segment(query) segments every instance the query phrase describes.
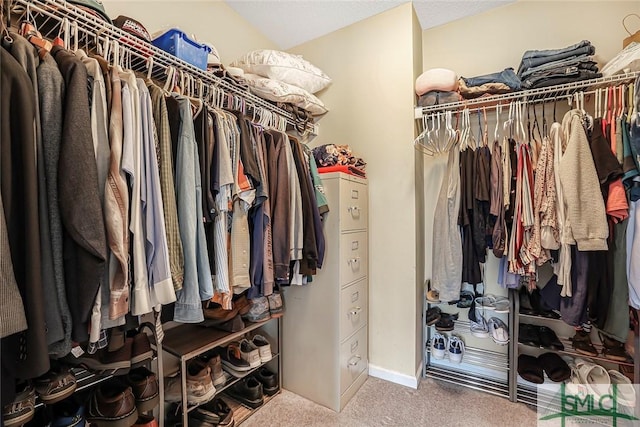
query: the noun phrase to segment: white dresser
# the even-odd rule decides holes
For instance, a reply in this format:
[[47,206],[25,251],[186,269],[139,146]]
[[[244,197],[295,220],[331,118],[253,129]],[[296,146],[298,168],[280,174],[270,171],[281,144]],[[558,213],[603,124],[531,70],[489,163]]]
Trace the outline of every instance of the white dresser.
[[310,400],[339,412],[366,380],[368,373],[368,205],[367,180],[343,173],[321,174],[330,210],[324,224],[326,251],[323,267],[308,285],[288,287],[285,291],[286,314],[283,318],[283,387]]

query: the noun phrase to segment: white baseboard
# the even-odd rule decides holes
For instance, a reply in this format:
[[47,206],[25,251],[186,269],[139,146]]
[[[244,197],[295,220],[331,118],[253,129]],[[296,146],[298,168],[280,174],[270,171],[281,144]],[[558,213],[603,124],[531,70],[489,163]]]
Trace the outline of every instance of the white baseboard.
[[417,372],[415,377],[408,375],[399,373],[395,371],[390,370],[373,365],[370,364],[368,368],[368,374],[373,377],[381,379],[401,385],[415,389],[417,389],[422,370],[422,367],[419,368]]

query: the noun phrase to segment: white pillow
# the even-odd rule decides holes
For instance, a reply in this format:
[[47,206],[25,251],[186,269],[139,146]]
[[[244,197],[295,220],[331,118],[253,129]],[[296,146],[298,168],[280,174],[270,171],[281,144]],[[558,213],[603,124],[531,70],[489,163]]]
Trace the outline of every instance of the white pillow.
[[282,82],[266,78],[253,74],[245,74],[243,77],[249,86],[250,91],[256,95],[268,100],[275,102],[289,103],[305,110],[315,116],[325,114],[328,110],[320,99],[303,89],[299,87]]
[[424,72],[416,79],[415,88],[416,93],[419,97],[430,91],[456,91],[458,86],[458,77],[454,71],[448,69],[438,68],[434,68]]
[[332,81],[324,72],[300,56],[276,50],[255,50],[245,55],[231,64],[231,66],[241,68],[247,73],[255,74],[302,88],[311,93],[316,93],[330,85]]

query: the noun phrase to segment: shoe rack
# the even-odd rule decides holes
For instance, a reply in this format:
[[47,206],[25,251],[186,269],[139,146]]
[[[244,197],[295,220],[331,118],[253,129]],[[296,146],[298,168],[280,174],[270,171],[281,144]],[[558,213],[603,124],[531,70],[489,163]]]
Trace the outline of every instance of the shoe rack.
[[[638,349],[639,343],[637,326],[635,332],[635,340],[636,356],[633,361],[625,362],[612,360],[604,356],[603,347],[595,327],[593,327],[590,336],[593,345],[598,352],[598,356],[589,356],[581,354],[574,350],[571,338],[575,333],[574,328],[560,319],[520,313],[520,303],[518,290],[511,290],[515,307],[514,312],[515,320],[512,337],[516,349],[511,362],[513,367],[510,382],[516,386],[517,401],[537,407],[540,399],[536,385],[521,378],[517,373],[518,357],[521,353],[536,356],[545,353],[550,352],[573,357],[586,358],[591,360],[607,369],[633,369],[634,376],[633,383],[638,384],[640,380],[640,359]],[[531,346],[519,342],[519,331],[518,327],[519,323],[524,323],[539,326],[546,326],[553,330],[564,347],[564,351]],[[545,377],[545,383],[552,381]]]
[[[484,315],[487,321],[492,317],[497,317],[506,323],[509,329],[510,339],[508,345],[498,345],[490,338],[479,338],[471,334],[468,316],[469,308],[461,308],[443,302],[436,304],[430,302],[424,297],[423,302],[423,340],[424,362],[423,377],[463,386],[515,401],[515,390],[511,385],[512,364],[514,350],[511,336],[514,324],[513,317],[513,296],[505,290],[496,285],[485,289],[485,295],[490,294],[509,297],[509,313],[496,313],[490,310],[484,310]],[[434,306],[439,307],[443,313],[458,313],[458,319],[454,323],[454,327],[452,331],[439,332],[449,337],[453,335],[458,336],[465,344],[465,350],[460,364],[449,361],[447,357],[443,359],[436,359],[433,355],[431,349],[431,342],[436,331],[436,325],[427,326],[427,310]]]
[[[223,399],[233,411],[233,417],[236,426],[242,423],[258,409],[251,409],[223,394],[225,390],[266,365],[270,366],[272,371],[277,371],[278,377],[278,384],[282,385],[281,338],[281,330],[282,316],[255,323],[245,321],[245,328],[239,331],[231,333],[194,324],[181,324],[166,330],[163,342],[163,350],[179,360],[179,365],[182,388],[181,416],[183,425],[188,426],[188,414],[199,405],[187,405],[187,392],[186,381],[187,365],[190,360],[218,347],[222,347],[234,341],[239,341],[251,332],[259,330],[270,342],[273,354],[271,360],[245,372],[239,377],[228,375],[225,370],[226,383],[221,387],[216,387],[216,393],[214,399],[222,394]],[[272,396],[264,395],[264,402],[262,406],[279,394],[280,390]]]

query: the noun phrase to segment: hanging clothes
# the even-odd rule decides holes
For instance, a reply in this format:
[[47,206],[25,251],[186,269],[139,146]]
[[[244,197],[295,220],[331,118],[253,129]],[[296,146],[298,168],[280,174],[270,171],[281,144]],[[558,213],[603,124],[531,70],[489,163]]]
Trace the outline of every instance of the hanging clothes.
[[571,275],[572,265],[571,246],[572,240],[569,234],[570,231],[566,217],[566,208],[563,185],[560,173],[560,163],[563,153],[563,143],[562,126],[558,123],[553,123],[550,129],[550,137],[554,152],[554,179],[557,197],[555,207],[559,233],[559,241],[560,245],[558,257],[558,261],[554,265],[554,273],[558,276],[557,284],[562,287],[561,297],[570,297],[573,295],[572,274]]
[[482,282],[482,277],[474,239],[474,208],[475,204],[474,185],[476,175],[475,160],[475,152],[470,149],[464,149],[460,154],[460,184],[461,202],[459,224],[462,228],[462,281],[474,285]]
[[454,301],[459,299],[462,280],[462,264],[463,260],[461,235],[458,225],[457,216],[460,209],[461,196],[460,187],[460,154],[456,146],[449,150],[446,172],[440,190],[435,209],[433,231],[432,270],[432,288],[439,290],[441,301]]

